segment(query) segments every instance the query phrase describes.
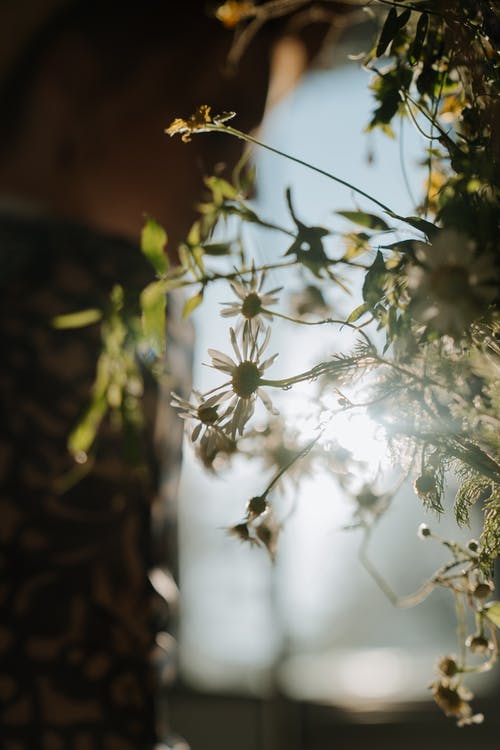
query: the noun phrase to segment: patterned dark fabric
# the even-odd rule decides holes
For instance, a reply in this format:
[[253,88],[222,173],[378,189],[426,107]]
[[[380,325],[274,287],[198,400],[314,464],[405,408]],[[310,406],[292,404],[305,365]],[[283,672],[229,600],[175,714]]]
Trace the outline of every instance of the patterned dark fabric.
[[[133,466],[124,459],[124,438],[109,419],[104,423],[90,470],[82,478],[66,447],[67,436],[88,402],[100,346],[100,324],[74,330],[56,330],[51,323],[54,316],[107,304],[111,287],[121,282],[127,290],[126,304],[135,309],[138,291],[153,275],[138,249],[126,242],[101,236],[74,224],[0,217],[0,546],[0,745],[3,750],[144,750],[154,746],[154,680],[150,664],[158,629],[167,621],[161,598],[147,577],[151,567],[161,565],[164,546],[175,524],[175,511],[156,495],[161,482],[174,492],[180,453],[180,430],[163,426],[154,439],[154,422],[159,403],[155,385],[147,382],[141,462]],[[151,515],[157,516],[156,553],[152,552]],[[159,475],[158,449],[168,465],[162,480]]]

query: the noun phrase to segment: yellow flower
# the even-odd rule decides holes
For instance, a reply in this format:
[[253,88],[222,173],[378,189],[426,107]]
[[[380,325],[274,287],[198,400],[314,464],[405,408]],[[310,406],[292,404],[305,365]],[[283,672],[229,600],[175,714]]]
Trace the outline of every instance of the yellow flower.
[[236,27],[241,21],[254,15],[255,11],[254,3],[250,2],[234,0],[227,0],[223,5],[219,6],[215,14],[216,18],[227,28],[232,29]]
[[210,129],[206,126],[218,126],[223,124],[235,116],[235,112],[225,112],[219,115],[211,116],[211,106],[204,104],[199,107],[196,111],[186,119],[176,117],[164,132],[172,137],[177,134],[181,134],[181,138],[184,143],[191,141],[191,135],[196,132],[205,132]]
[[191,115],[188,119],[178,118],[174,119],[165,132],[172,137],[178,133],[182,134],[182,142],[188,142],[191,140],[191,135],[193,132],[202,130],[206,125],[212,123],[212,118],[210,114],[212,108],[208,105],[201,105],[196,112]]

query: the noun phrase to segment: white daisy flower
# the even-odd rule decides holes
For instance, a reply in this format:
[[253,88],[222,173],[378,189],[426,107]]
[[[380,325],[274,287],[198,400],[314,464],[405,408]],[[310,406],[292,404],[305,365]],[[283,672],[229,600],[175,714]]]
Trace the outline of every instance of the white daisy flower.
[[421,265],[411,267],[408,274],[408,289],[411,299],[411,312],[416,319],[443,334],[447,334],[455,338],[461,337],[473,321],[483,314],[487,306],[495,298],[495,267],[489,255],[477,256],[475,252],[475,243],[468,238],[452,230],[443,230],[432,245],[414,242],[415,254]]
[[259,281],[258,274],[252,273],[250,281],[244,280],[231,282],[230,286],[239,301],[222,303],[225,309],[220,313],[224,317],[242,315],[235,332],[239,333],[247,320],[255,334],[258,329],[264,328],[264,319],[272,320],[272,312],[268,311],[268,306],[276,304],[278,300],[276,293],[281,291],[282,287],[278,287],[266,292],[262,292],[266,274],[262,273]]
[[270,334],[270,328],[266,328],[261,345],[258,345],[259,331],[253,333],[250,326],[245,326],[241,338],[241,348],[238,342],[235,332],[231,327],[230,332],[231,341],[236,358],[236,362],[227,355],[217,350],[209,349],[213,367],[231,376],[231,380],[220,388],[230,387],[209,399],[215,404],[232,397],[229,405],[230,419],[226,426],[233,441],[238,433],[242,435],[244,427],[254,412],[256,398],[259,397],[266,409],[273,414],[277,414],[268,395],[260,388],[263,373],[275,360],[278,354],[273,355],[260,363],[260,359],[269,342]]
[[221,413],[220,408],[222,403],[229,398],[231,394],[222,397],[218,394],[207,399],[197,391],[193,391],[194,403],[184,399],[173,391],[171,405],[180,410],[179,416],[183,419],[198,421],[190,436],[193,443],[199,440],[205,451],[211,453],[221,442],[229,441],[222,428],[224,421],[230,416],[231,406]]

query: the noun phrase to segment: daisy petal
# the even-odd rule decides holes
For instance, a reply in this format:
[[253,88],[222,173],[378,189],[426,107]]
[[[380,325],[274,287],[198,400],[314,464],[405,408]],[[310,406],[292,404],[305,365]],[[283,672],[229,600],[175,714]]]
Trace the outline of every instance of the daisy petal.
[[277,416],[279,415],[279,411],[274,407],[270,398],[268,394],[262,389],[258,389],[257,394],[260,399],[265,407],[272,415]]
[[238,360],[241,363],[243,360],[237,341],[235,333],[233,328],[230,328],[230,336],[232,345]]
[[273,364],[279,355],[279,353],[275,353],[275,354],[266,359],[260,366],[260,370],[263,371],[265,370]]

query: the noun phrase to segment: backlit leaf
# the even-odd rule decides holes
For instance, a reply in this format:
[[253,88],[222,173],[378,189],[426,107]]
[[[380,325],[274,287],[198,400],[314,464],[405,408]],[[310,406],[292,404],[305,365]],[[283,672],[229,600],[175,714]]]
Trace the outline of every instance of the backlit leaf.
[[500,628],[500,601],[492,601],[485,605],[484,610],[487,618],[499,628]]
[[102,320],[102,313],[99,309],[91,308],[72,313],[71,313],[54,317],[52,321],[53,326],[57,329],[68,329],[79,328],[87,326]]
[[165,248],[167,243],[167,235],[164,229],[153,218],[149,217],[148,218],[141,234],[141,249],[143,253],[158,274],[163,275],[168,271],[168,257],[165,252]]
[[386,276],[386,269],[384,259],[382,253],[378,250],[375,260],[365,277],[362,290],[363,298],[370,309],[374,309],[376,305],[380,302],[384,292],[384,284]]
[[369,310],[369,305],[365,302],[360,305],[353,310],[348,317],[346,323],[353,323],[359,319],[364,314]]
[[427,32],[429,21],[429,17],[427,13],[422,13],[418,21],[415,36],[409,52],[409,60],[411,65],[415,65],[419,61],[425,39]]
[[87,454],[94,441],[101,422],[108,409],[108,403],[105,394],[101,394],[94,398],[81,419],[70,434],[68,440],[68,448],[71,454],[80,462],[85,459]]
[[185,319],[191,315],[203,301],[203,296],[202,292],[196,294],[187,300],[184,306],[182,316]]
[[165,347],[165,336],[166,318],[165,314],[167,301],[165,282],[161,281],[157,281],[151,283],[143,289],[140,297],[140,301],[142,312],[142,326],[143,334],[149,346],[154,350],[157,355],[161,355],[164,351]]
[[385,221],[379,217],[372,214],[360,211],[336,211],[337,214],[361,226],[363,226],[374,231],[386,231],[391,229]]

